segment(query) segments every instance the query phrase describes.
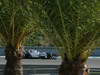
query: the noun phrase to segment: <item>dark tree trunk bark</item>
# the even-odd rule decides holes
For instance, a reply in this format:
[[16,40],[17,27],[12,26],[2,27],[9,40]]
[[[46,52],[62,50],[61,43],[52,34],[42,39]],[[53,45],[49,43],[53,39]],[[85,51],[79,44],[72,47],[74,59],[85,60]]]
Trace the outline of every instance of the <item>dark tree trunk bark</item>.
[[79,60],[75,61],[77,60],[72,61],[68,60],[69,59],[64,58],[61,65],[59,69],[59,75],[89,75],[89,69],[87,68],[85,63],[83,62],[77,61]]
[[21,65],[22,53],[23,50],[19,49],[19,51],[17,48],[10,45],[8,45],[5,50],[6,60],[7,61],[5,66],[4,75],[23,75],[23,69]]

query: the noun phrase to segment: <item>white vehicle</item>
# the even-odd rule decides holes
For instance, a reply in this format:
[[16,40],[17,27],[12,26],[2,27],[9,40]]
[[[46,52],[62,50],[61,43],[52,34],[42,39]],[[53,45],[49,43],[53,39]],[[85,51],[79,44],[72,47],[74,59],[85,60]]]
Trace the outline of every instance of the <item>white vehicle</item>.
[[47,58],[47,53],[45,52],[40,52],[39,56],[41,57],[39,58]]
[[39,58],[39,56],[40,52],[36,50],[31,49],[28,51],[31,57],[34,58]]

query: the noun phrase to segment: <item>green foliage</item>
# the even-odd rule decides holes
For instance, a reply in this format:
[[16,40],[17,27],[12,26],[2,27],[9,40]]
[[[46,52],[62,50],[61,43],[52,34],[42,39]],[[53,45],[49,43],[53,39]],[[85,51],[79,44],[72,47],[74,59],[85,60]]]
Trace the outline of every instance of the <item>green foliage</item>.
[[24,41],[24,45],[27,46],[34,46],[35,45],[36,46],[40,44],[41,42],[42,40],[43,42],[44,37],[42,33],[38,30],[36,31],[31,33],[31,35],[29,35],[29,37]]
[[49,38],[44,35],[40,30],[37,30],[33,32],[27,37],[29,38],[25,39],[24,44],[26,46],[52,46],[52,43]]
[[72,60],[76,58],[79,55],[83,56],[85,52],[87,56],[85,57],[87,60],[88,55],[92,52],[93,48],[95,48],[97,46],[96,43],[100,38],[100,16],[96,16],[99,15],[98,11],[100,11],[100,6],[99,8],[100,2],[99,0],[33,0],[34,4],[35,7],[39,9],[36,9],[38,15],[41,22],[40,24],[39,24],[42,29],[42,30],[45,34],[46,35],[50,38],[55,45],[63,48],[60,52],[63,58],[65,53],[66,54],[68,58],[68,59]]
[[10,44],[9,43],[13,45],[13,46],[17,46],[18,44],[22,43],[22,42],[25,38],[26,36],[30,34],[30,33],[36,29],[36,20],[35,22],[34,17],[33,12],[34,14],[32,7],[32,1],[30,0],[25,0],[27,1],[23,0],[0,0],[0,38],[6,42],[6,44]]

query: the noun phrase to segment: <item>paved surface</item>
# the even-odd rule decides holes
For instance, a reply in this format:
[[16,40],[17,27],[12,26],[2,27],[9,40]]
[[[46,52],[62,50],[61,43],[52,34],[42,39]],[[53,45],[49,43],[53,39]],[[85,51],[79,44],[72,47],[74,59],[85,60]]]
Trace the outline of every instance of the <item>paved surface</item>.
[[[61,64],[61,60],[60,59],[56,60],[52,60],[44,59],[23,59],[22,62],[23,65],[60,65]],[[100,58],[89,58],[87,62],[89,68],[100,68]],[[0,65],[7,63],[6,62],[4,58],[0,58]]]
[[100,58],[89,58],[87,62],[87,63],[90,69],[91,68],[100,68]]
[[[60,59],[56,60],[41,59],[23,59],[22,62],[24,70],[23,69],[24,75],[58,75],[59,64],[60,65],[61,64],[61,60]],[[91,68],[97,68],[92,70],[91,69],[91,74],[89,75],[100,75],[100,58],[89,58],[87,62],[87,63],[90,69]],[[4,66],[6,62],[4,58],[0,58],[0,75],[3,75]],[[95,73],[92,73],[93,72]]]

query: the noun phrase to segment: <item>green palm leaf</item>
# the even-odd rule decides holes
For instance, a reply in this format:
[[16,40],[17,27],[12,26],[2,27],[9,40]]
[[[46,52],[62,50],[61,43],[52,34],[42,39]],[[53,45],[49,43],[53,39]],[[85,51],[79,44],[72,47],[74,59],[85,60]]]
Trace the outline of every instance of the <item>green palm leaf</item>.
[[34,13],[32,9],[32,1],[30,0],[25,1],[21,0],[22,1],[14,0],[1,0],[0,3],[0,34],[6,42],[7,43],[11,43],[12,45],[16,45],[20,43],[24,40],[27,35],[36,29],[36,20],[34,20],[34,15],[33,15]]
[[93,49],[94,48],[97,46],[96,43],[97,40],[100,39],[100,31],[99,26],[100,28],[100,22],[99,20],[100,18],[97,17],[97,13],[99,10],[98,5],[100,5],[100,2],[97,0],[98,1],[92,0],[59,0],[50,0],[46,1],[42,0],[34,0],[34,5],[38,8],[37,11],[41,11],[38,14],[40,18],[39,18],[41,22],[40,25],[41,29],[42,27],[42,32],[44,32],[52,41],[57,47],[61,47],[64,49],[59,50],[63,58],[65,53],[66,54],[68,58],[68,59],[72,60],[76,58],[78,55],[82,55],[81,56],[85,53],[87,53],[85,59],[89,56]]

